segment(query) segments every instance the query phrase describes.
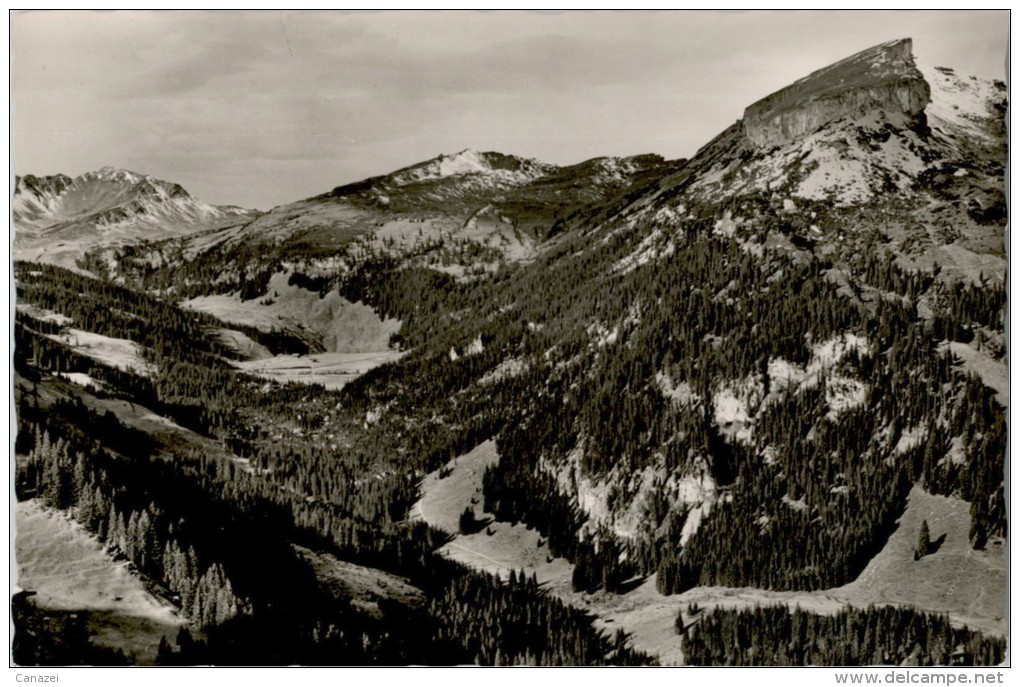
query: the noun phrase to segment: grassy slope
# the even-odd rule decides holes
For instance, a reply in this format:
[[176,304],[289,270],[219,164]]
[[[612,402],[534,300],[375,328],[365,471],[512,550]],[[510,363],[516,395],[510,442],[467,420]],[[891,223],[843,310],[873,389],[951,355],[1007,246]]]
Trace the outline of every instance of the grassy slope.
[[[1002,539],[992,539],[984,551],[975,551],[970,546],[968,538],[970,522],[969,504],[959,499],[929,494],[918,487],[911,491],[909,505],[885,548],[872,560],[857,580],[835,591],[853,603],[899,603],[938,612],[948,612],[953,620],[983,631],[1000,635],[1006,633],[1006,561]],[[933,542],[945,535],[945,539],[936,552],[916,561],[912,558],[923,519],[928,521]]]
[[[466,454],[450,461],[444,468],[452,470],[448,476],[440,478],[438,470],[426,476],[422,484],[422,499],[412,507],[411,519],[422,519],[434,526],[456,536],[440,550],[443,554],[467,565],[506,577],[510,571],[524,569],[537,575],[539,582],[556,591],[570,588],[571,564],[565,559],[551,557],[544,539],[538,532],[523,525],[494,521],[494,516],[484,510],[484,499],[482,493],[482,480],[486,468],[498,460],[495,442],[488,440]],[[478,532],[466,535],[459,533],[459,517],[466,507],[472,508],[476,519],[487,524]]]
[[290,275],[281,271],[270,278],[267,293],[271,301],[267,306],[262,299],[242,301],[238,295],[222,295],[198,297],[185,302],[183,307],[212,315],[224,321],[245,324],[264,330],[277,329],[289,330],[319,343],[326,351],[349,353],[379,352],[389,350],[389,337],[400,329],[400,321],[392,319],[382,320],[370,307],[362,303],[350,303],[333,290],[324,296],[288,283]]
[[954,355],[961,359],[964,369],[979,376],[984,384],[995,392],[997,400],[1002,404],[1003,408],[1009,408],[1009,375],[1006,363],[996,360],[983,351],[976,350],[972,345],[954,341],[947,344]]
[[[184,427],[140,404],[125,400],[97,396],[77,383],[51,377],[45,377],[34,386],[40,408],[46,408],[56,401],[68,399],[79,401],[99,416],[111,411],[124,426],[144,432],[155,439],[161,445],[190,446],[203,450],[212,455],[226,453],[218,443]],[[32,389],[32,385],[19,375],[15,375],[15,387],[26,393]]]
[[108,366],[146,376],[151,374],[151,365],[144,360],[141,354],[141,348],[136,342],[125,339],[110,337],[69,327],[60,334],[45,335],[50,339],[66,345],[78,353]]
[[48,508],[35,500],[18,503],[16,513],[16,551],[18,570],[17,586],[36,593],[32,600],[42,609],[70,611],[90,611],[89,630],[96,644],[122,650],[134,664],[150,664],[154,662],[160,639],[165,635],[172,641],[184,621],[171,606],[151,594],[124,561],[115,561],[102,544],[64,514]]
[[495,443],[489,440],[447,464],[446,469],[453,469],[448,476],[440,479],[438,470],[426,476],[422,484],[422,499],[412,508],[412,518],[421,518],[432,525],[451,533],[458,533],[458,518],[466,507],[473,507],[477,519],[490,523],[480,531],[471,535],[458,534],[441,551],[444,555],[477,569],[505,576],[512,570],[524,569],[529,575],[533,573],[546,589],[566,602],[589,611],[598,617],[597,626],[611,632],[621,626],[631,635],[636,648],[654,653],[666,664],[681,662],[679,644],[672,628],[679,602],[678,597],[663,597],[655,591],[653,580],[622,596],[602,593],[591,595],[574,592],[571,583],[573,567],[566,559],[552,557],[541,534],[521,524],[514,525],[504,522],[492,522],[493,516],[485,512],[481,485],[485,468],[498,460]]
[[405,579],[379,569],[343,561],[327,553],[315,551],[295,545],[295,550],[312,565],[323,589],[328,591],[341,598],[349,598],[354,605],[377,616],[381,616],[379,601],[386,599],[408,606],[420,605],[424,597],[420,589],[409,584]]

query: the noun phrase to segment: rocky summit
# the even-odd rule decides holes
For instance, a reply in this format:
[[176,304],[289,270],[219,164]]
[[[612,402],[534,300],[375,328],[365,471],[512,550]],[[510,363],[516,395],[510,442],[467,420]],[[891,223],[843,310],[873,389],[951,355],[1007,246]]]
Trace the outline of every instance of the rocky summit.
[[891,120],[910,120],[920,116],[930,99],[930,88],[914,62],[911,39],[906,38],[885,43],[865,50],[813,73],[747,107],[743,119],[744,132],[756,145],[764,147],[791,142],[839,118],[854,118],[881,108]]

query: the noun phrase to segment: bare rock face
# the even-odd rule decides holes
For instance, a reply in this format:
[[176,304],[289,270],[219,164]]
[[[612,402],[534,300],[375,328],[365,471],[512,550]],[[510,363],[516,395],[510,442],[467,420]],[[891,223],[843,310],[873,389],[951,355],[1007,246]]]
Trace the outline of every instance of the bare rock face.
[[745,111],[743,125],[746,136],[758,147],[768,147],[791,142],[838,118],[862,116],[874,111],[883,111],[890,120],[909,122],[921,115],[930,99],[929,85],[914,63],[911,39],[900,39],[870,48],[815,72],[749,106]]

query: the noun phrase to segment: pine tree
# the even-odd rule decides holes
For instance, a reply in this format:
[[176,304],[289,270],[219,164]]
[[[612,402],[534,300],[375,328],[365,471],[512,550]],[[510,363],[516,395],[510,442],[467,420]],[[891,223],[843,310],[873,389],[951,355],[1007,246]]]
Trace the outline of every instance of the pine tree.
[[915,552],[915,560],[918,560],[929,553],[931,544],[929,527],[927,521],[924,520],[921,527],[916,551]]
[[164,666],[165,665],[173,665],[174,653],[166,636],[163,636],[159,643],[156,660],[156,665]]
[[476,527],[476,522],[474,514],[470,507],[466,507],[460,516],[459,521],[459,529],[462,534],[470,534],[474,532]]

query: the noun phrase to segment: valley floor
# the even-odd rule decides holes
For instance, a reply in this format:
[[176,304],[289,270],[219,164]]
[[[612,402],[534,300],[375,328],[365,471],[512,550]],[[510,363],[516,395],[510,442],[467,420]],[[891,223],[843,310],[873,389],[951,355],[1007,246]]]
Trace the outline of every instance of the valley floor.
[[375,367],[399,359],[404,353],[392,350],[360,353],[345,353],[327,352],[301,356],[295,355],[280,355],[269,358],[235,363],[239,368],[263,378],[281,383],[292,382],[322,385],[325,389],[337,390]]
[[[505,577],[512,570],[524,569],[554,595],[597,616],[597,625],[611,633],[621,628],[628,633],[635,648],[657,656],[663,665],[683,665],[683,652],[674,625],[678,611],[684,613],[686,622],[697,622],[697,615],[687,619],[686,610],[691,603],[704,610],[782,604],[817,613],[835,613],[844,606],[865,607],[871,604],[895,604],[938,613],[947,613],[952,622],[994,635],[1006,635],[1006,562],[1001,540],[992,540],[984,551],[973,551],[968,540],[970,521],[969,504],[958,499],[932,495],[917,487],[911,491],[907,508],[885,546],[855,581],[837,588],[812,592],[781,592],[751,588],[697,587],[679,595],[665,596],[656,591],[655,576],[633,581],[634,587],[624,594],[574,592],[571,582],[572,566],[568,560],[552,557],[541,534],[520,524],[497,522],[483,510],[482,481],[486,467],[499,460],[494,442],[488,441],[447,464],[444,478],[439,471],[427,475],[422,484],[422,497],[412,510],[412,516],[449,532],[458,533],[458,517],[469,506],[487,527],[471,535],[458,534],[441,551],[454,560]],[[935,552],[915,562],[913,556],[922,520],[928,521],[934,542],[945,536]]]

